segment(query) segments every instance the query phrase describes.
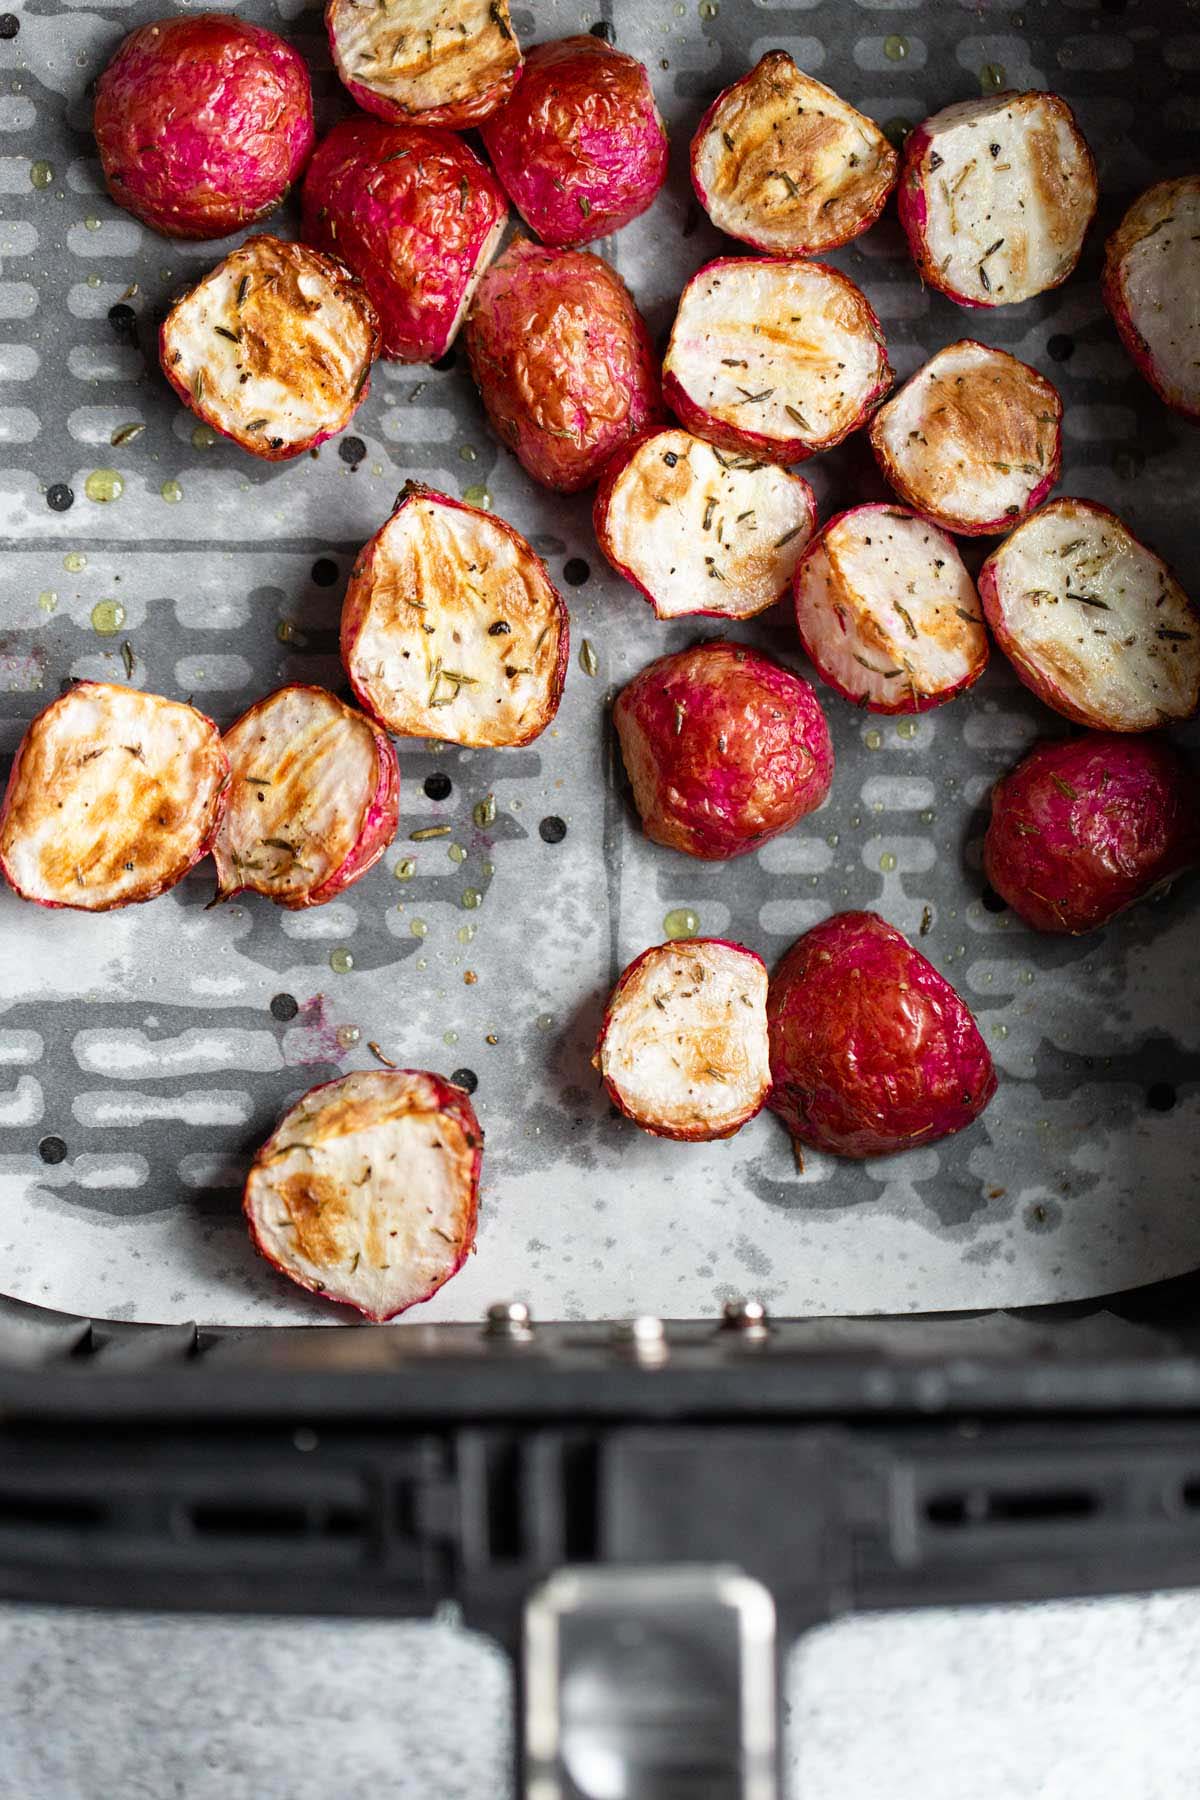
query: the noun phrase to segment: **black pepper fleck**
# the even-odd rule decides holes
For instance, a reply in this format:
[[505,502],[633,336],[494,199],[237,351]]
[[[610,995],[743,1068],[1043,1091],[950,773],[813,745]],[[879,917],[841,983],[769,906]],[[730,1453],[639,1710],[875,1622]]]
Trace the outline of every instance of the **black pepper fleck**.
[[1146,1104],[1149,1109],[1159,1112],[1167,1112],[1174,1108],[1177,1097],[1175,1088],[1168,1082],[1156,1082],[1149,1087],[1146,1094]]
[[609,22],[601,20],[593,24],[589,29],[590,35],[612,45],[615,40],[615,32],[613,27]]
[[299,1004],[293,995],[286,993],[279,993],[272,998],[269,1009],[273,1017],[282,1022],[287,1022],[295,1018],[299,1011]]
[[452,791],[452,780],[442,772],[434,772],[425,778],[423,785],[426,796],[435,801],[442,801],[448,798]]
[[466,1067],[454,1070],[449,1078],[451,1084],[461,1089],[468,1094],[472,1094],[478,1086],[478,1077],[472,1069]]
[[567,826],[564,820],[556,815],[549,815],[541,820],[538,828],[540,837],[548,844],[556,844],[561,842],[567,834]]
[[590,566],[584,558],[572,557],[563,566],[563,578],[569,585],[577,587],[586,583],[590,577]]
[[66,1159],[68,1152],[67,1145],[61,1137],[55,1136],[45,1136],[38,1145],[38,1153],[41,1160],[46,1164],[53,1165],[61,1163]]
[[440,358],[433,362],[432,367],[439,372],[451,371],[457,364],[457,352],[452,346]]
[[362,439],[354,435],[348,435],[341,439],[338,446],[338,453],[341,460],[352,468],[357,468],[366,457],[366,445]]
[[47,505],[56,512],[64,512],[70,509],[76,499],[73,490],[67,483],[56,483],[49,487],[46,496]]
[[1007,910],[1007,902],[990,886],[986,886],[981,897],[981,902],[985,910],[993,914],[998,914]]
[[108,321],[115,335],[120,341],[132,344],[137,343],[137,316],[132,307],[123,303],[117,303],[110,308],[107,315]]
[[1048,356],[1055,362],[1067,362],[1075,351],[1075,341],[1071,336],[1064,334],[1054,334],[1048,339],[1046,347]]

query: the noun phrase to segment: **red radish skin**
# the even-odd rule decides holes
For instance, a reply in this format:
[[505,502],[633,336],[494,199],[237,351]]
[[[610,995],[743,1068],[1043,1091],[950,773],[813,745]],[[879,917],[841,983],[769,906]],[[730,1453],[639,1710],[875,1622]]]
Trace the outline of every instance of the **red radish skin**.
[[503,519],[411,481],[401,492],[391,517],[357,557],[342,608],[341,656],[354,692],[369,713],[397,735],[442,740],[472,747],[510,747],[531,743],[555,718],[569,660],[569,615],[542,562],[524,538]]
[[226,802],[230,769],[216,725],[189,705],[115,684],[85,681],[71,687],[33,719],[18,747],[0,810],[0,870],[17,895],[46,907],[101,912],[151,900],[175,886],[212,849]]
[[1194,300],[1200,285],[1200,174],[1156,183],[1136,199],[1107,243],[1100,291],[1131,361],[1164,403],[1188,419],[1200,421],[1200,320]]
[[713,641],[653,661],[628,683],[614,703],[614,721],[645,834],[655,842],[704,860],[723,860],[748,853],[793,826],[823,803],[831,786],[834,762],[832,743],[820,704],[808,683],[763,655],[731,642]]
[[240,447],[266,461],[283,461],[305,453],[344,429],[369,393],[371,368],[380,344],[379,320],[362,284],[336,259],[299,244],[261,235],[248,239],[171,308],[160,332],[160,364],[173,389],[194,414]]
[[311,1090],[291,1108],[253,1160],[242,1202],[253,1246],[270,1264],[298,1285],[381,1323],[428,1299],[462,1267],[474,1244],[484,1132],[464,1091],[435,1074],[418,1070],[359,1071]]
[[760,957],[743,946],[723,939],[700,938],[652,946],[627,966],[609,998],[593,1061],[616,1108],[649,1134],[690,1143],[731,1137],[762,1109],[770,1085],[766,1014],[767,970]]
[[1006,352],[966,339],[940,350],[876,411],[868,434],[880,471],[903,502],[948,532],[969,536],[1005,533],[1048,498],[1060,476],[1062,452],[1062,401],[1055,387],[1038,372]]
[[984,872],[992,887],[1034,930],[1077,935],[1102,928],[1135,903],[1159,891],[1200,860],[1200,811],[1195,774],[1171,746],[1159,739],[1090,733],[1064,742],[1041,744],[994,786],[992,814],[984,845]]
[[862,234],[878,219],[897,180],[899,156],[875,123],[797,66],[784,50],[769,51],[752,70],[721,92],[703,116],[691,142],[691,179],[697,198],[716,227],[767,255],[806,256],[823,254]]
[[298,684],[281,689],[257,703],[232,726],[223,739],[231,770],[230,798],[214,847],[220,900],[248,889],[294,911],[328,902],[373,868],[395,836],[398,822],[400,776],[395,750],[383,729],[321,688]]
[[597,482],[610,458],[628,442],[663,420],[659,380],[647,329],[624,283],[608,264],[591,252],[554,250],[518,236],[480,281],[464,334],[472,371],[493,427],[534,480],[561,493],[574,493]]
[[599,486],[593,508],[593,524],[599,546],[613,568],[642,593],[660,619],[691,614],[735,619],[753,617],[783,598],[816,522],[816,503],[811,486],[801,477],[770,462],[752,465],[723,456],[705,441],[677,428],[643,435],[611,460]]
[[730,452],[791,464],[836,445],[865,422],[893,383],[881,326],[865,296],[847,276],[823,264],[792,259],[737,257],[711,261],[691,278],[681,296],[663,367],[663,398],[687,430]]
[[481,135],[496,172],[521,217],[543,243],[560,249],[582,246],[620,229],[647,210],[667,177],[668,141],[646,68],[634,58],[592,36],[582,35],[537,45],[527,55],[521,78],[510,98],[483,124]]
[[1024,684],[1063,717],[1096,731],[1139,732],[1192,717],[1200,703],[1200,615],[1165,563],[1137,538],[1115,513],[1093,502],[1064,497],[1051,501],[1020,524],[989,556],[979,572],[978,590],[991,632]]
[[[349,94],[365,111],[390,122],[459,130],[481,123],[510,95],[521,70],[522,56],[510,19],[507,0],[459,0],[449,9],[439,0],[418,0],[403,7],[406,32],[398,43],[395,17],[389,4],[361,7],[353,0],[327,0],[325,19],[332,61]],[[404,61],[404,44],[409,46],[408,60]]]
[[991,1059],[972,1014],[955,990],[900,933],[871,912],[848,912],[831,917],[802,936],[785,955],[772,977],[768,997],[772,1087],[768,1101],[797,1143],[838,1156],[860,1159],[889,1155],[932,1143],[971,1124],[990,1102],[998,1086]]
[[952,540],[936,526],[911,511],[879,502],[835,514],[810,543],[792,579],[796,618],[802,647],[823,681],[855,705],[883,715],[920,713],[945,703],[977,682],[986,667],[989,648],[977,592]]
[[126,37],[96,83],[93,127],[108,188],[114,200],[152,229],[178,239],[216,239],[251,225],[275,210],[307,163],[314,141],[312,98],[307,68],[299,53],[272,32],[225,13],[209,13],[163,19],[143,26]]
[[1098,200],[1096,165],[1069,106],[1058,94],[1009,92],[948,107],[924,121],[906,139],[897,193],[899,217],[921,279],[960,305],[979,309],[1015,304],[1061,284],[1074,271]]
[[507,219],[507,202],[495,177],[461,139],[447,131],[389,124],[373,119],[349,119],[335,126],[317,147],[303,186],[302,235],[306,242],[344,261],[363,283],[380,317],[383,356],[402,362],[434,362],[452,345],[480,279],[496,250]]

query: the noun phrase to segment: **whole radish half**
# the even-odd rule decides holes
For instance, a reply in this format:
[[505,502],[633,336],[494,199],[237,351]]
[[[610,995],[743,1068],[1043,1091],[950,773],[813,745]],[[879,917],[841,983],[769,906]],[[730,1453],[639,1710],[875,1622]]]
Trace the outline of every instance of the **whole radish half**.
[[379,349],[379,320],[363,285],[339,261],[299,244],[263,235],[248,239],[171,308],[160,333],[160,363],[172,387],[198,417],[254,455],[272,461],[299,456],[344,428],[368,393],[372,363]]
[[362,281],[380,317],[383,356],[401,362],[434,362],[452,345],[480,279],[496,251],[507,220],[507,202],[494,176],[461,138],[448,131],[390,124],[360,117],[341,121],[320,141],[303,186],[302,235],[307,243],[344,261]]
[[569,614],[544,565],[521,534],[497,516],[410,481],[401,492],[392,515],[358,555],[345,596],[341,624],[342,660],[356,695],[371,715],[399,736],[430,738],[478,748],[528,744],[553,721],[562,694],[569,654]]
[[1200,288],[1200,174],[1154,184],[1136,199],[1107,243],[1101,292],[1125,347],[1139,371],[1166,404],[1190,419],[1200,419],[1200,312],[1195,301]]
[[1064,498],[1049,502],[1018,526],[987,558],[978,577],[979,594],[992,632],[1022,681],[1050,707],[1076,723],[1098,730],[1137,732],[1187,719],[1200,705],[1200,616],[1166,565],[1111,510],[1089,501]]
[[972,1014],[954,989],[899,932],[871,912],[848,912],[832,916],[802,936],[785,955],[772,976],[767,999],[772,1087],[768,1102],[798,1143],[845,1158],[871,1158],[930,1144],[971,1124],[991,1101],[997,1084],[992,1062]]
[[1059,478],[1062,453],[1062,401],[1055,387],[1037,371],[1005,352],[964,339],[939,351],[878,409],[870,425],[870,443],[883,475],[902,501],[947,530],[962,536],[1004,533],[1047,498]]
[[695,938],[684,943],[670,942],[646,950],[625,969],[607,1004],[594,1061],[614,1105],[643,1130],[657,1136],[688,1141],[707,1141],[731,1136],[763,1107],[770,1083],[766,1011],[767,971],[762,959],[742,946],[719,939]]
[[768,658],[734,642],[711,641],[653,661],[629,682],[614,702],[613,719],[645,834],[656,842],[708,861],[746,854],[791,827],[825,801],[833,778],[833,749],[824,715],[810,684]]
[[1171,746],[1157,738],[1088,733],[1062,742],[1039,745],[995,785],[984,849],[984,870],[991,885],[1028,924],[1043,932],[1081,934],[1101,928],[1138,901],[1160,891],[1200,860],[1200,800],[1195,773]]
[[577,247],[617,231],[647,209],[667,178],[668,138],[643,63],[587,33],[537,45],[529,51],[515,91],[481,128],[485,148],[507,193],[530,229],[547,245],[562,248]]
[[47,907],[105,911],[155,898],[178,883],[211,848],[226,801],[230,769],[217,725],[189,705],[115,684],[86,681],[72,687],[32,720],[18,748],[0,811],[0,870],[19,896]]
[[383,1321],[430,1297],[461,1268],[474,1243],[483,1133],[465,1091],[426,1071],[397,1069],[353,1073],[309,1091],[289,1110],[253,1160],[242,1202],[254,1246],[271,1264],[300,1287],[356,1309],[370,1320]]
[[248,889],[292,910],[323,904],[338,895],[375,865],[393,839],[397,828],[400,777],[395,751],[384,730],[322,688],[293,684],[256,703],[229,729],[223,740],[231,771],[229,799],[214,846],[220,900]]
[[354,100],[366,111],[389,121],[461,130],[481,122],[509,96],[522,68],[521,50],[511,24],[507,0],[456,0],[453,6],[425,2],[415,8],[404,0],[374,0],[368,7],[353,0],[328,0],[324,16],[334,67]]
[[1094,158],[1066,101],[1054,93],[1008,92],[947,107],[920,124],[906,140],[898,190],[898,210],[921,279],[962,306],[993,307],[1016,304],[1061,284],[1074,270],[1097,205],[1098,189]]
[[690,279],[681,296],[663,367],[664,400],[688,430],[727,450],[792,464],[838,443],[864,423],[893,382],[881,327],[864,295],[849,278],[821,263],[741,256],[711,262]]
[[512,241],[480,282],[464,333],[471,369],[493,427],[535,481],[559,492],[574,493],[597,482],[610,458],[629,441],[663,420],[659,380],[646,326],[622,280],[608,264],[590,252],[549,249],[520,236]]
[[151,228],[173,238],[216,239],[254,224],[276,209],[302,171],[315,142],[309,70],[299,52],[274,33],[229,14],[208,12],[160,19],[140,27],[125,38],[96,83],[93,127],[107,186],[115,201]]
[[697,197],[717,228],[766,254],[792,256],[822,254],[862,234],[878,219],[897,180],[898,156],[877,124],[800,68],[785,50],[773,50],[716,98],[700,122],[691,144],[691,177]]
[[909,511],[882,503],[858,507],[834,516],[816,536],[801,559],[792,582],[797,624],[804,650],[822,678],[848,700],[871,711],[888,714],[919,713],[946,702],[978,680],[986,666],[989,646],[976,589],[952,540],[935,525]]
[[693,613],[735,619],[755,616],[783,597],[815,524],[817,503],[805,479],[772,463],[727,454],[677,427],[644,436],[612,459],[599,486],[592,511],[598,545],[614,568],[644,594],[661,620]]

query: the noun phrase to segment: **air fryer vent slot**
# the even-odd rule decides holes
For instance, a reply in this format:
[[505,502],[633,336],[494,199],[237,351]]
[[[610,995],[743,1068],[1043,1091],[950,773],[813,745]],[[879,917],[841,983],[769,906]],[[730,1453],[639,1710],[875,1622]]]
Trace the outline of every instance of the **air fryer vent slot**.
[[1101,1511],[1101,1496],[1094,1490],[1064,1487],[1039,1489],[975,1488],[935,1494],[925,1502],[925,1518],[929,1524],[940,1529],[951,1529],[984,1525],[1044,1524],[1087,1517]]
[[76,1531],[96,1528],[107,1521],[108,1509],[97,1500],[0,1492],[0,1532],[21,1530],[44,1531]]
[[1183,1508],[1187,1510],[1200,1510],[1200,1475],[1186,1481],[1182,1487],[1180,1497]]

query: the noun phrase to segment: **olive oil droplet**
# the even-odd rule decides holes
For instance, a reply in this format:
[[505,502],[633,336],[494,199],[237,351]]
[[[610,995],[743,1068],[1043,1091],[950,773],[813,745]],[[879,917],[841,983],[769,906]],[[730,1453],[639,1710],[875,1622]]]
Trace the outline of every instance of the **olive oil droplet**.
[[485,510],[492,510],[492,497],[486,486],[482,484],[472,484],[464,490],[463,499],[468,505]]
[[981,90],[985,93],[991,93],[999,91],[1005,87],[1007,79],[1007,73],[1004,65],[996,63],[987,63],[981,68],[979,76]]
[[686,907],[679,907],[668,912],[663,919],[663,931],[669,940],[680,940],[694,937],[698,934],[700,927],[699,917],[695,911]]
[[464,909],[471,910],[478,908],[481,903],[482,897],[479,891],[473,888],[465,888],[461,896],[461,904]]
[[414,859],[406,857],[400,860],[395,866],[394,873],[396,879],[402,881],[410,880],[415,874],[417,865]]
[[54,169],[48,161],[38,160],[31,164],[29,174],[31,185],[36,189],[44,189],[50,186],[54,179]]
[[361,1038],[361,1031],[359,1026],[348,1024],[339,1027],[336,1032],[337,1043],[344,1050],[350,1049],[358,1044]]
[[63,558],[63,566],[66,571],[72,573],[80,573],[87,567],[87,558],[84,553],[77,551],[68,551]]
[[90,232],[95,232],[99,230],[101,226],[101,222],[99,218],[94,215],[90,215],[85,218],[85,228]]
[[459,864],[466,860],[467,853],[466,849],[461,845],[453,842],[448,848],[448,853],[449,858],[453,863]]
[[468,922],[459,927],[457,934],[459,943],[468,944],[475,936],[476,928],[473,923]]
[[56,610],[58,602],[58,595],[56,591],[48,589],[40,592],[38,596],[38,604],[41,611],[48,614],[52,613]]
[[910,48],[909,42],[904,36],[893,34],[885,38],[883,45],[883,52],[886,59],[893,62],[905,61],[908,57]]
[[110,468],[99,468],[91,472],[87,477],[84,485],[87,498],[97,503],[109,503],[120,499],[124,490],[124,480],[119,472]]
[[886,851],[881,854],[879,861],[879,867],[882,872],[887,873],[894,872],[897,866],[897,861],[893,852]]
[[444,1033],[443,1041],[449,1048],[458,1042],[458,1033],[453,1030],[449,1030]]
[[466,462],[472,462],[476,460],[478,454],[475,448],[469,444],[465,444],[460,447],[459,453],[460,459]]
[[121,629],[125,622],[126,615],[124,606],[116,599],[106,599],[97,603],[91,614],[91,625],[98,636],[114,636]]
[[417,938],[423,938],[427,935],[428,929],[427,923],[424,919],[418,918],[413,918],[409,925],[410,934]]
[[183,489],[180,483],[174,479],[167,479],[162,485],[160,491],[162,499],[169,504],[175,504],[183,499]]
[[698,9],[700,17],[705,20],[711,20],[717,17],[719,13],[719,0],[700,0],[700,4]]
[[337,974],[347,974],[354,968],[354,960],[351,951],[343,946],[338,946],[331,951],[329,957],[330,968]]
[[204,450],[210,448],[216,441],[217,435],[213,428],[203,422],[196,425],[191,435],[191,441],[194,448],[198,450]]
[[896,727],[896,735],[902,739],[911,740],[917,736],[919,728],[917,720],[913,718],[904,718],[899,721]]
[[882,736],[879,730],[875,729],[870,729],[865,735],[864,741],[867,748],[872,751],[876,751],[880,749],[882,745]]

